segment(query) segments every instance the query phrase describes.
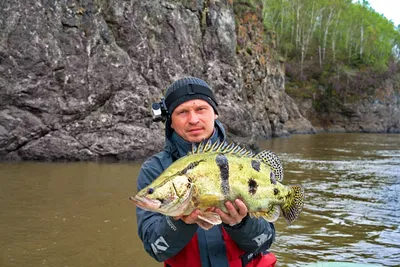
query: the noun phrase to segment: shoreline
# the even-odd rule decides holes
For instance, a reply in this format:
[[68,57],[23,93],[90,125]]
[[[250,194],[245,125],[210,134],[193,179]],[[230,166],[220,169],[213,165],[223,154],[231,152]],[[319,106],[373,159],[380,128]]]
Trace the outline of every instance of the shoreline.
[[[119,163],[123,164],[128,163],[136,163],[141,164],[148,158],[154,154],[163,150],[160,147],[160,150],[153,153],[148,153],[145,157],[133,159],[125,158],[120,155],[99,155],[95,157],[88,159],[79,158],[75,157],[66,158],[44,158],[40,159],[36,158],[8,158],[6,157],[0,158],[0,163],[19,163],[23,162],[30,163],[28,162],[37,163],[105,163]],[[296,135],[307,135],[330,134],[384,134],[393,135],[400,134],[400,131],[394,132],[358,132],[354,131],[350,132],[344,131],[325,131],[317,130],[313,133],[298,132],[285,135],[277,136],[261,139],[256,139],[254,138],[248,139],[244,137],[230,136],[228,134],[228,140],[238,144],[256,152],[260,149],[260,142],[266,141],[274,139],[289,138]],[[143,151],[143,147],[142,149],[137,149],[142,151]]]

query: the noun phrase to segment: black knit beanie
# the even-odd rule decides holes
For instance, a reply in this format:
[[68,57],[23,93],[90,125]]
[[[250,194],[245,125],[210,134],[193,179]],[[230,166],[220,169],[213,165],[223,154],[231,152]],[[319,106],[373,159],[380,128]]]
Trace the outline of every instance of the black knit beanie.
[[166,91],[165,98],[167,109],[170,117],[176,107],[185,102],[191,100],[196,99],[200,99],[205,101],[209,103],[213,108],[216,114],[218,114],[217,106],[218,104],[214,95],[209,85],[204,81],[198,78],[192,77],[186,77],[176,81],[169,86]]

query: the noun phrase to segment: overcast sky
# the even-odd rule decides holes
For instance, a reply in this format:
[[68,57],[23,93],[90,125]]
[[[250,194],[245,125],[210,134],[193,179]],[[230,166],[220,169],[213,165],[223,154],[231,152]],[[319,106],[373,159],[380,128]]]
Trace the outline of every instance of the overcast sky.
[[400,24],[400,0],[369,0],[370,6],[377,12],[384,15],[387,19],[391,20],[394,24],[396,26]]

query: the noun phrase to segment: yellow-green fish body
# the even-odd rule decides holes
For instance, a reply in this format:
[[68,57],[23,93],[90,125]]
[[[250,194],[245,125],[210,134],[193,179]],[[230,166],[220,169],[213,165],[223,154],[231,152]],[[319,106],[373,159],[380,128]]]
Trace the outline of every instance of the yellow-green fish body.
[[[281,183],[283,176],[283,169],[279,158],[270,151],[263,151],[255,155],[250,151],[233,144],[203,142],[188,155],[176,161],[148,186],[140,191],[136,196],[131,198],[139,207],[171,216],[188,215],[195,209],[205,210],[210,207],[216,207],[226,211],[224,203],[229,200],[241,199],[246,205],[251,216],[262,217],[268,221],[273,222],[279,217],[280,209],[289,224],[298,217],[304,202],[304,192],[301,186],[286,186]],[[200,218],[211,224],[217,224],[222,223],[217,213],[207,212],[200,214]]]

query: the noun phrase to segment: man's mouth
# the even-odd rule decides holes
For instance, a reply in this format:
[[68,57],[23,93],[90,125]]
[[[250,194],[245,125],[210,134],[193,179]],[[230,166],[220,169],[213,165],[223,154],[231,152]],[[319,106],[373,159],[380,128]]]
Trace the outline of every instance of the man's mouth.
[[192,133],[198,133],[202,131],[204,129],[202,128],[193,128],[195,129],[190,129],[189,132]]

